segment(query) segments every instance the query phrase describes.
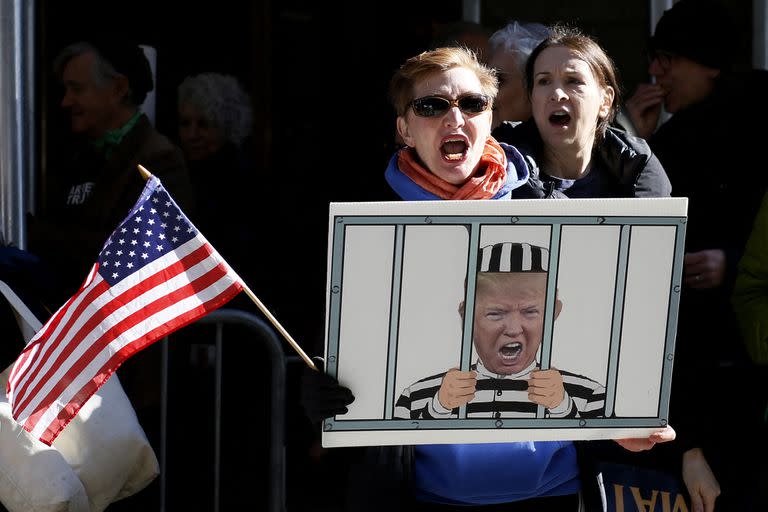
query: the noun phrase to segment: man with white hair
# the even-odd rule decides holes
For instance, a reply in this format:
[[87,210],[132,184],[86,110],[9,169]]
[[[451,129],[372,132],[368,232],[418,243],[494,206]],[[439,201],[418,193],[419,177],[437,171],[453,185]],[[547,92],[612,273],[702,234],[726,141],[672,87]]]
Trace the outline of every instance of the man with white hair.
[[550,31],[545,25],[539,23],[512,21],[492,34],[489,40],[490,54],[488,64],[496,70],[499,88],[493,109],[493,129],[497,131],[492,134],[498,139],[503,139],[506,132],[511,126],[503,123],[520,122],[529,119],[532,115],[530,102],[525,79],[525,68],[527,60],[536,46],[548,36]]

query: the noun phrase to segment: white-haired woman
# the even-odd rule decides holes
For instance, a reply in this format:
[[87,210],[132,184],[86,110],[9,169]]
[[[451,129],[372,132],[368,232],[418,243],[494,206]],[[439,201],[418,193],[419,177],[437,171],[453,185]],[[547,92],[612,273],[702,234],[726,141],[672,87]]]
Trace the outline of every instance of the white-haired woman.
[[237,224],[244,216],[252,183],[257,173],[246,144],[252,130],[252,106],[251,99],[235,76],[209,72],[186,77],[177,88],[178,138],[188,166],[194,190],[197,208],[203,213],[196,218],[197,226],[229,261],[238,268],[248,265],[249,261],[236,262],[241,247],[250,242],[243,238],[249,236],[250,231]]
[[185,78],[178,88],[178,133],[181,146],[187,159],[191,163],[211,158],[225,148],[239,148],[250,134],[252,126],[252,108],[250,98],[234,76],[215,73],[203,73]]

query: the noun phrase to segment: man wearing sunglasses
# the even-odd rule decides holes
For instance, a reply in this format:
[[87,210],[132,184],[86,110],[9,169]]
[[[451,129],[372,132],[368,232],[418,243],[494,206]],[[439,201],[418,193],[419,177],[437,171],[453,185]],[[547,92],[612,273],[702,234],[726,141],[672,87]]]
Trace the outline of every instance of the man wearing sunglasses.
[[[720,427],[711,420],[711,404],[727,403],[730,410],[738,411],[740,444],[755,450],[760,442],[761,415],[766,397],[765,391],[731,394],[716,385],[702,393],[701,375],[716,375],[719,382],[738,382],[741,389],[766,390],[760,369],[749,360],[729,302],[739,261],[768,180],[762,164],[767,129],[753,122],[768,113],[763,96],[768,87],[765,70],[735,71],[739,67],[738,56],[749,52],[736,52],[740,36],[725,6],[711,0],[680,0],[662,15],[650,40],[648,73],[655,79],[655,84],[642,84],[625,105],[637,133],[646,139],[667,172],[675,196],[689,198],[684,267],[684,288],[681,292],[670,417],[679,431],[678,445],[683,453],[683,474],[694,502],[702,502],[708,510],[751,510],[760,456],[745,457],[730,444],[721,442]],[[662,106],[672,117],[656,128]]]

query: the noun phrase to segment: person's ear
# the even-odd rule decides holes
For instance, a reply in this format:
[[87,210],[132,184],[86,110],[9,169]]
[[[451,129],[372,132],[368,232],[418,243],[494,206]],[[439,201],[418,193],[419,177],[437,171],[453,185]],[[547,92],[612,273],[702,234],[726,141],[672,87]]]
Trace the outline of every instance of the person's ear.
[[408,124],[408,122],[404,116],[397,116],[397,130],[401,138],[406,145],[410,147],[414,147],[415,143],[414,138],[411,136]]
[[463,322],[464,318],[465,306],[465,301],[461,301],[458,307],[458,312]]
[[613,103],[615,96],[615,91],[612,86],[607,86],[603,88],[602,95],[602,103],[599,110],[599,118],[603,119],[610,113]]
[[124,76],[120,75],[112,79],[111,89],[113,96],[118,102],[122,102],[123,98],[127,95],[130,88],[128,79]]
[[556,297],[555,301],[554,318],[553,320],[556,320],[560,313],[562,309],[562,301],[560,300]]

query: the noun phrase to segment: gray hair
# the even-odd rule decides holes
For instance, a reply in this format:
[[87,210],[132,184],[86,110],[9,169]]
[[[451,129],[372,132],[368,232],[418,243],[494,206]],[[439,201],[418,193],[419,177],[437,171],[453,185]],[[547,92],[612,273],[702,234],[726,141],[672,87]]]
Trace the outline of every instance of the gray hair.
[[187,103],[194,105],[205,119],[220,130],[224,139],[231,142],[238,147],[251,132],[253,118],[251,99],[234,76],[215,73],[204,73],[185,78],[178,88],[178,106]]
[[[97,47],[90,43],[85,41],[80,41],[67,46],[59,52],[54,61],[53,69],[56,77],[61,80],[63,76],[64,69],[70,60],[81,55],[92,53],[95,57],[92,68],[92,76],[95,86],[99,88],[103,88],[112,80],[125,75],[117,71],[113,65],[108,61]],[[146,97],[146,91],[143,92],[143,98],[139,102],[135,97],[130,80],[129,76],[129,88],[123,100],[123,103],[134,106],[138,106]]]
[[492,56],[498,52],[509,52],[515,54],[519,70],[524,73],[526,61],[535,47],[545,39],[549,35],[550,31],[545,25],[538,23],[529,23],[525,22],[511,21],[507,25],[493,33],[489,40],[490,54]]

